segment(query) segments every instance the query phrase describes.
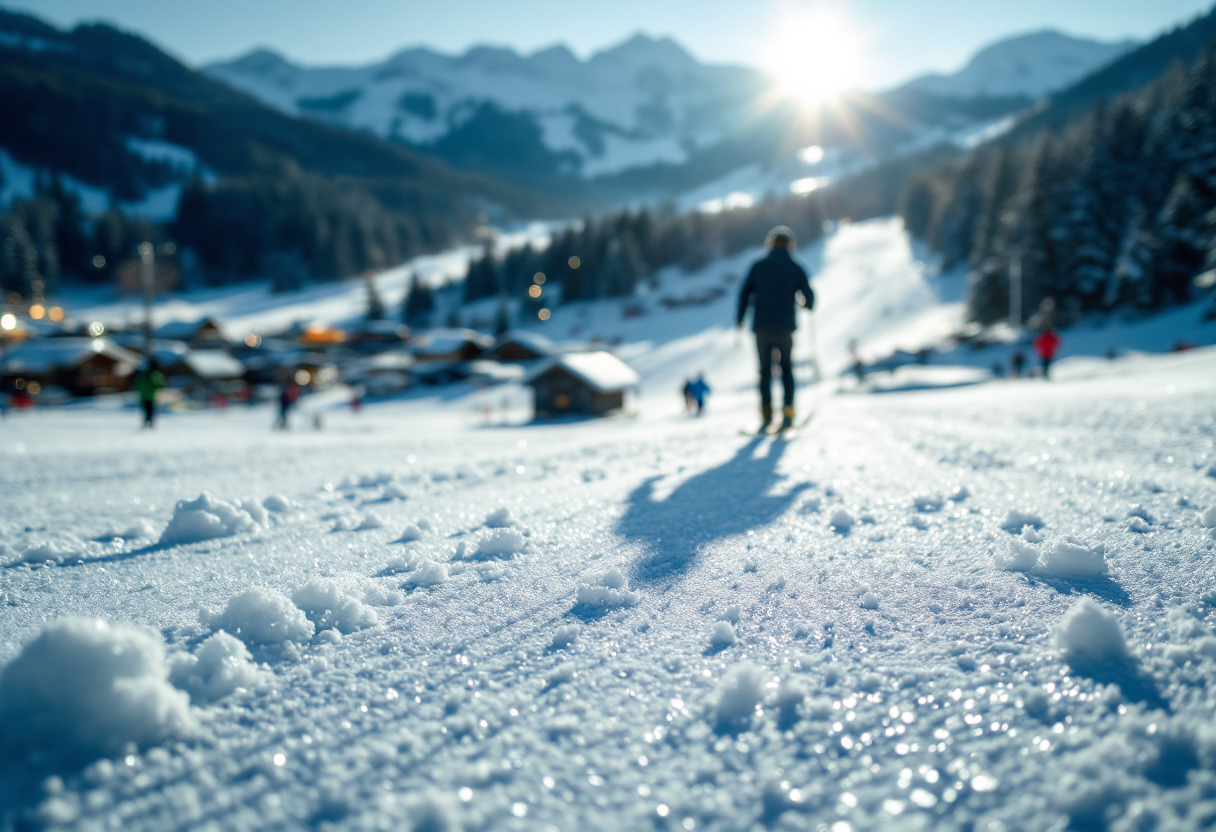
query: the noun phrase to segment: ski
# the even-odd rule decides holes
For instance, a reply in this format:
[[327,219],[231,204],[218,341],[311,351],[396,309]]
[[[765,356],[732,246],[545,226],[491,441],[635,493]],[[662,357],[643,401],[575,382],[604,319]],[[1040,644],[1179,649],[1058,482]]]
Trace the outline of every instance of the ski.
[[792,424],[788,427],[783,427],[778,423],[774,424],[770,424],[758,430],[739,429],[740,435],[749,436],[792,436],[809,424],[814,416],[814,412],[812,411]]

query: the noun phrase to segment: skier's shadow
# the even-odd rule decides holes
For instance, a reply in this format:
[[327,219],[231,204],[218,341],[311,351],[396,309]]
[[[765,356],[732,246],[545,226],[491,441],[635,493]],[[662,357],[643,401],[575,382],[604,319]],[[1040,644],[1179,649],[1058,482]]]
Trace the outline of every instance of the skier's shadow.
[[635,582],[662,583],[676,579],[694,565],[702,549],[708,544],[770,523],[782,514],[810,484],[801,482],[783,493],[769,494],[770,489],[784,478],[776,471],[788,442],[778,437],[769,443],[767,455],[756,456],[765,438],[757,437],[748,442],[726,463],[698,474],[678,486],[665,500],[655,500],[654,491],[660,476],[648,478],[627,497],[625,513],[618,523],[617,532],[626,540],[642,542],[646,546],[643,556],[630,568]]

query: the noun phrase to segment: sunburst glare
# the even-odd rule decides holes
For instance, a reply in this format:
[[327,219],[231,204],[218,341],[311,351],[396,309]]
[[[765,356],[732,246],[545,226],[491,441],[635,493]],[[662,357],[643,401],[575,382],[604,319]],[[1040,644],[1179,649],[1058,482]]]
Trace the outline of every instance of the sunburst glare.
[[822,5],[806,9],[789,9],[779,17],[764,64],[777,83],[781,94],[805,105],[820,105],[837,97],[857,83],[863,48],[862,38],[847,17],[837,8]]

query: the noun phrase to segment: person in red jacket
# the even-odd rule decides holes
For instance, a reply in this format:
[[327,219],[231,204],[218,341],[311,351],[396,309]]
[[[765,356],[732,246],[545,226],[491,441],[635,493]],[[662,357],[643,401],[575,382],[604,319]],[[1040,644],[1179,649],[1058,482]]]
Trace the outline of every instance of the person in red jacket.
[[1047,322],[1033,341],[1033,347],[1041,360],[1044,379],[1049,378],[1050,366],[1057,352],[1061,340],[1059,335],[1055,330],[1052,324]]

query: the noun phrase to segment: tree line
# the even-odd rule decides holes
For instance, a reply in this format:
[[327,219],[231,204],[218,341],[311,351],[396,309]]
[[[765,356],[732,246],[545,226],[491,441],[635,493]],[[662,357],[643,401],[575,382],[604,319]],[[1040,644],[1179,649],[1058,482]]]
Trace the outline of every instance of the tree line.
[[1011,270],[1021,268],[1022,309],[1034,309],[1049,297],[1065,317],[1120,307],[1147,310],[1190,300],[1196,276],[1216,267],[1216,52],[1211,45],[1191,67],[1178,64],[1139,90],[1092,107],[1058,131],[1046,129],[1031,137],[988,145],[961,159],[935,166],[910,177],[902,197],[901,212],[909,231],[940,253],[945,269],[965,265],[971,272],[968,309],[972,319],[989,323],[1009,314]]

